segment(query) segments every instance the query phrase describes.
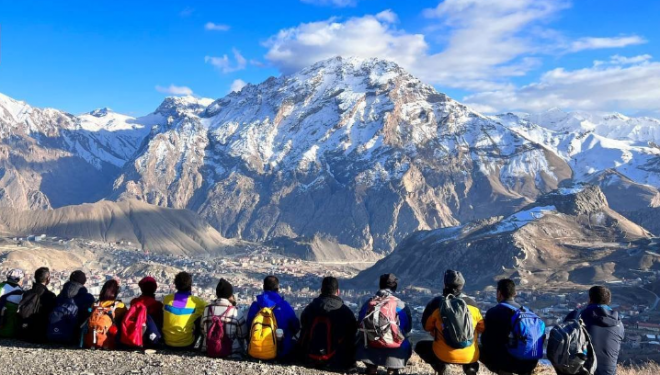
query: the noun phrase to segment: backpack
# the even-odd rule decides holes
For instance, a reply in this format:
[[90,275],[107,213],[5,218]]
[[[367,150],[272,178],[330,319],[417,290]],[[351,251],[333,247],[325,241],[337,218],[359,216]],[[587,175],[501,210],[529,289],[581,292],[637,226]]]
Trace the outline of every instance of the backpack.
[[543,351],[545,339],[545,324],[536,314],[522,306],[519,309],[503,302],[502,305],[512,310],[514,314],[511,320],[511,332],[509,336],[509,343],[507,347],[508,352],[515,358],[521,360],[538,360],[543,358]]
[[81,340],[81,347],[96,349],[114,349],[116,337],[118,330],[114,320],[114,314],[117,304],[116,300],[111,307],[103,307],[100,302],[93,305],[91,309],[91,314],[83,328]]
[[[43,334],[43,332],[37,332],[38,327],[40,322],[34,322],[33,320],[39,318],[39,312],[41,305],[41,295],[33,290],[25,292],[22,299],[18,306],[17,315],[20,321],[20,337],[27,339],[32,339]],[[43,325],[40,326],[43,330]]]
[[336,349],[333,343],[333,334],[334,330],[331,321],[329,317],[320,315],[321,316],[314,317],[306,344],[307,356],[309,360],[318,364],[328,363],[336,354]]
[[15,337],[19,327],[19,321],[17,312],[18,308],[18,304],[8,301],[8,298],[14,296],[22,296],[24,292],[19,289],[5,294],[0,297],[0,337],[5,338],[11,338]]
[[258,312],[252,322],[250,333],[250,341],[248,347],[248,355],[255,359],[270,360],[277,358],[277,351],[278,341],[276,336],[277,324],[276,318],[274,314],[277,304],[272,307],[262,307]]
[[547,357],[557,371],[566,374],[574,374],[583,373],[594,374],[597,367],[597,362],[591,338],[579,313],[577,318],[555,325],[551,331],[549,337],[547,349]]
[[148,317],[147,308],[143,303],[136,303],[127,311],[121,324],[121,329],[120,342],[128,347],[137,348],[144,348],[144,338],[147,328],[147,321]]
[[364,336],[364,343],[365,347],[378,348],[399,348],[405,339],[399,328],[399,317],[397,311],[398,298],[390,295],[384,296],[376,296],[371,299],[368,304],[365,316],[360,323],[359,331],[363,332]]
[[77,318],[78,312],[78,308],[73,298],[66,298],[68,299],[59,300],[56,306],[50,314],[48,318],[47,338],[50,342],[64,344],[71,344],[74,338],[78,322]]
[[207,307],[209,317],[205,323],[207,324],[206,347],[206,355],[212,358],[225,358],[230,356],[233,351],[233,340],[227,335],[226,326],[227,323],[222,320],[235,308],[229,305],[221,315],[213,315],[213,308],[218,305],[211,305]]
[[473,345],[475,336],[475,326],[473,320],[472,314],[469,309],[467,303],[462,299],[451,294],[442,299],[439,308],[443,328],[442,333],[446,344],[455,349],[463,349]]

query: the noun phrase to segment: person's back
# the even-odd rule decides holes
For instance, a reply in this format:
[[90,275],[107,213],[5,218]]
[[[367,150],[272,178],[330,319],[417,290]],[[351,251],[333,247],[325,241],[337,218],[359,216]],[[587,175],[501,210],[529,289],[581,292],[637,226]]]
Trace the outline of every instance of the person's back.
[[71,274],[68,282],[64,285],[63,290],[67,285],[69,283],[77,283],[77,288],[78,290],[74,298],[75,303],[78,308],[78,314],[77,318],[78,322],[78,326],[82,325],[89,317],[91,308],[96,300],[94,296],[89,292],[85,286],[87,279],[86,275],[83,271],[77,270]]
[[480,355],[480,361],[486,365],[492,372],[498,373],[531,374],[536,367],[538,362],[537,360],[521,360],[514,357],[510,354],[508,349],[510,342],[509,337],[513,329],[512,322],[515,312],[511,307],[518,309],[522,307],[514,301],[515,293],[515,284],[510,279],[505,279],[498,282],[497,295],[498,305],[488,310],[485,319],[485,330],[481,337],[481,341],[482,345]]
[[54,307],[50,314],[48,320],[47,337],[50,342],[62,344],[71,344],[78,340],[80,336],[80,328],[82,324],[79,320],[81,315],[77,304],[75,298],[82,288],[82,284],[74,281],[70,281],[65,283],[60,293],[56,298]]
[[163,327],[162,331],[165,344],[169,347],[177,349],[192,349],[199,332],[199,321],[206,305],[206,302],[200,298],[192,295],[192,278],[187,272],[181,272],[175,276],[175,286],[178,292],[166,296],[163,301],[164,308],[163,323]]
[[314,299],[303,311],[301,315],[301,350],[305,361],[313,365],[325,365],[332,369],[348,369],[354,365],[354,342],[357,331],[357,321],[353,313],[343,302],[339,295],[338,280],[332,277],[326,277],[323,281],[320,296]]
[[[356,346],[356,360],[364,363],[367,367],[367,374],[376,374],[379,366],[387,368],[388,374],[396,374],[405,367],[412,354],[412,348],[407,336],[412,329],[411,312],[407,304],[394,295],[398,286],[398,280],[394,274],[385,274],[380,276],[379,285],[380,290],[362,306],[358,317],[359,331]],[[374,316],[368,312],[372,308],[378,308],[371,303],[377,299],[384,302],[387,298],[393,302],[395,321],[397,337],[390,338],[397,342],[396,347],[375,347],[374,343],[369,341],[371,336],[366,333],[365,321],[368,315]],[[388,328],[391,334],[395,336],[395,332]]]
[[605,287],[596,286],[590,289],[589,294],[590,301],[588,306],[581,310],[574,311],[566,317],[566,321],[581,317],[585,324],[592,340],[597,360],[597,366],[596,375],[615,375],[622,341],[625,335],[623,324],[617,312],[612,309],[609,305],[611,302],[611,292]]
[[7,280],[0,284],[0,337],[9,338],[13,338],[17,334],[19,327],[19,319],[17,314],[18,308],[23,296],[24,292],[21,285],[24,275],[23,271],[19,269],[12,269],[7,275]]
[[[274,276],[268,276],[264,281],[264,290],[263,294],[259,295],[256,300],[250,307],[247,318],[248,326],[252,330],[255,319],[259,315],[261,310],[265,308],[273,308],[273,313],[277,325],[277,329],[282,330],[283,336],[277,343],[277,359],[284,361],[292,360],[291,356],[295,345],[294,338],[296,334],[300,331],[300,323],[293,309],[287,301],[278,293],[279,289],[279,280]],[[253,345],[255,338],[251,336],[249,345]]]
[[48,325],[48,318],[56,303],[56,295],[46,288],[50,281],[50,272],[48,268],[42,267],[35,271],[35,282],[30,290],[24,293],[23,298],[19,306],[18,313],[20,320],[19,338],[25,341],[34,342],[44,342],[46,339],[46,332]]
[[[248,329],[245,311],[237,307],[235,298],[233,292],[233,286],[226,280],[220,279],[216,289],[216,300],[206,306],[201,322],[203,338],[202,345],[202,351],[213,357],[224,357],[241,358],[245,356],[247,347],[246,342],[248,334]],[[222,337],[215,337],[213,331],[220,332],[220,327],[214,327],[215,324],[222,324]]]
[[162,327],[163,321],[163,303],[156,299],[155,295],[158,285],[155,279],[151,277],[144,277],[138,284],[142,294],[130,301],[130,306],[133,306],[137,304],[141,304],[145,305],[148,314],[153,320],[159,329]]

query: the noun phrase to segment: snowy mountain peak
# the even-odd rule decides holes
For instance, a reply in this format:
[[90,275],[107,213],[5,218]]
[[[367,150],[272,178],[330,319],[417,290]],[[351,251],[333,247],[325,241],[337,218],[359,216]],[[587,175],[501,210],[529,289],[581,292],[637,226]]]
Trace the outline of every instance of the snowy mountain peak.
[[213,101],[213,99],[204,98],[200,98],[188,95],[189,96],[171,96],[164,99],[160,106],[156,109],[155,113],[168,117],[170,116],[177,117],[187,114],[197,115],[202,113]]
[[108,115],[108,114],[113,112],[110,108],[106,107],[102,108],[99,108],[92,111],[88,113],[90,115],[96,117],[103,117]]

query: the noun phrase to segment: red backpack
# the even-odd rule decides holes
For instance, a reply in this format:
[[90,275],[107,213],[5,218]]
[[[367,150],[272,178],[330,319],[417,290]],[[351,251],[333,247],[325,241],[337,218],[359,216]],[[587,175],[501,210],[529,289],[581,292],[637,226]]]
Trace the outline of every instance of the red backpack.
[[333,343],[333,328],[330,319],[326,316],[317,316],[313,321],[306,344],[307,357],[313,362],[321,364],[330,361],[336,353],[336,350]]
[[132,305],[125,315],[121,325],[121,332],[120,339],[121,343],[127,346],[135,348],[142,348],[144,344],[143,336],[147,326],[147,318],[148,320],[147,307],[142,303],[137,303]]
[[396,310],[398,301],[395,297],[389,295],[385,296],[377,296],[372,298],[369,302],[365,316],[360,323],[359,331],[364,334],[364,343],[365,347],[378,348],[399,348],[405,339],[399,328],[399,318]]
[[218,316],[212,315],[215,305],[211,305],[207,307],[209,317],[205,323],[208,324],[206,343],[207,356],[214,358],[224,358],[228,357],[232,354],[233,344],[233,340],[226,335],[224,317],[235,308],[232,306],[227,306],[225,312]]

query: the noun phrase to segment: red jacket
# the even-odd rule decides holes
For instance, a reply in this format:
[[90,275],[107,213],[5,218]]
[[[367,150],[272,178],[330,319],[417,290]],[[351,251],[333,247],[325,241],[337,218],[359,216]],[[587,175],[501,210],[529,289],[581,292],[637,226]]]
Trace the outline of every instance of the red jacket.
[[131,307],[132,306],[137,303],[143,303],[147,308],[147,312],[149,316],[151,316],[154,321],[159,328],[162,327],[163,321],[163,303],[150,296],[142,295],[134,299],[130,303]]

